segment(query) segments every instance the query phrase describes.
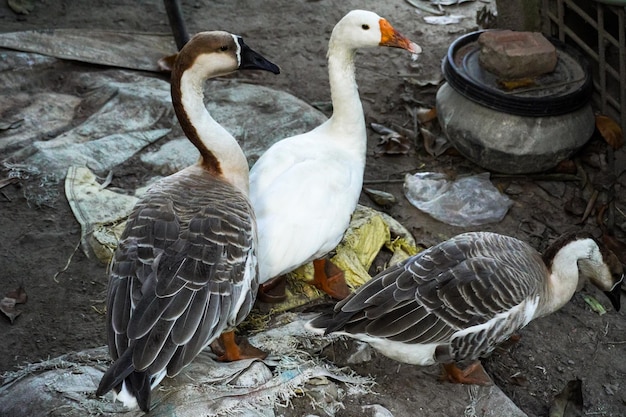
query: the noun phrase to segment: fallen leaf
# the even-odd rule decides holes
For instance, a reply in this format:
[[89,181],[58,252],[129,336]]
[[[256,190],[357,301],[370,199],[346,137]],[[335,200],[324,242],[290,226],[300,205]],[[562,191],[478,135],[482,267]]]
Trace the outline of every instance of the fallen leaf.
[[397,199],[393,194],[386,192],[369,188],[364,188],[363,191],[377,204],[383,207],[389,207],[397,203]]
[[583,295],[583,298],[585,302],[589,305],[592,310],[600,315],[602,315],[606,313],[604,306],[593,297],[588,295]]
[[4,297],[0,302],[0,311],[6,315],[9,319],[12,325],[17,316],[18,316],[22,313],[15,308],[16,303],[14,298]]
[[618,123],[611,118],[607,116],[603,115],[596,115],[595,119],[596,127],[601,135],[607,143],[614,149],[618,149],[622,147],[624,143],[624,139],[622,130]]
[[510,80],[498,80],[498,84],[504,89],[509,91],[521,88],[530,87],[535,85],[535,79],[526,77],[518,79]]
[[12,291],[8,292],[4,298],[0,302],[0,311],[6,315],[9,319],[12,325],[17,316],[18,316],[22,313],[14,307],[18,304],[22,304],[26,303],[28,298],[26,292],[21,284],[18,288]]
[[423,124],[426,123],[434,121],[437,117],[437,112],[436,108],[432,107],[434,108],[418,108],[416,112],[416,116],[418,121]]
[[391,129],[376,123],[371,123],[370,125],[375,132],[381,134],[380,140],[378,146],[381,150],[377,151],[376,155],[384,154],[389,155],[407,154],[411,147],[411,143],[407,137]]
[[420,127],[420,132],[423,138],[424,147],[427,152],[432,156],[436,157],[444,153],[451,145],[447,138],[444,135],[440,134],[439,130],[430,130],[425,127]]
[[583,415],[582,408],[583,408],[582,381],[578,379],[569,381],[561,393],[556,395],[553,403],[550,408],[549,417],[578,417]]
[[16,290],[11,291],[5,295],[8,297],[14,299],[16,304],[23,304],[27,302],[28,298],[27,294],[24,288],[20,285]]
[[8,5],[15,13],[20,14],[28,15],[32,11],[33,11],[35,6],[33,0],[8,0]]

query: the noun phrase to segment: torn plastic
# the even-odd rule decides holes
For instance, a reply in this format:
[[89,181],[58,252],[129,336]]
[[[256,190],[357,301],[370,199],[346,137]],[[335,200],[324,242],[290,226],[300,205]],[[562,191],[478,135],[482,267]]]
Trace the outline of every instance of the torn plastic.
[[[40,172],[48,178],[55,179],[54,185],[63,179],[69,166],[87,166],[96,174],[102,176],[136,156],[152,171],[160,175],[169,175],[197,161],[198,152],[182,133],[172,108],[169,82],[152,74],[111,68],[96,68],[42,56],[37,54],[2,50],[0,54],[0,69],[3,75],[0,79],[0,162],[14,166],[17,162],[27,170]],[[307,131],[317,126],[327,119],[323,114],[290,94],[265,87],[232,80],[216,79],[206,83],[207,106],[213,117],[236,137],[252,164],[264,150],[279,139]],[[55,42],[64,42],[64,37],[54,36]],[[4,37],[0,33],[0,45]]]
[[489,173],[460,177],[454,180],[449,179],[445,174],[430,172],[411,174],[406,175],[404,185],[404,192],[407,199],[417,208],[429,214],[436,219],[450,225],[462,227],[475,226],[498,222],[502,220],[513,203],[508,197],[502,194],[494,187],[489,178]]
[[[282,415],[281,410],[290,406],[292,397],[305,397],[322,415],[333,416],[338,411],[345,408],[344,401],[357,402],[382,414],[377,415],[388,417],[384,409],[375,405],[382,398],[377,392],[373,377],[357,375],[347,367],[339,367],[321,357],[318,353],[326,344],[337,343],[337,337],[319,337],[307,332],[303,326],[313,315],[286,313],[274,318],[270,324],[264,323],[261,331],[250,338],[252,344],[272,354],[265,360],[250,359],[226,363],[215,361],[213,354],[205,350],[175,378],[167,378],[153,391],[151,417],[193,417],[201,415],[220,415],[258,417],[273,417]],[[112,392],[101,398],[94,395],[99,382],[110,361],[106,347],[99,347],[28,365],[18,371],[5,373],[0,388],[0,415],[40,415],[64,417],[81,417],[86,415],[137,417],[146,415],[138,410],[128,410],[119,402],[114,402]],[[445,395],[452,400],[442,403],[419,403],[423,415],[475,415],[479,409],[485,417],[507,416],[514,417],[528,417],[496,386],[467,386],[459,384],[443,384],[434,377],[433,369],[425,369],[418,374],[419,395]]]
[[[289,314],[276,318],[274,325],[249,339],[256,346],[273,354],[264,361],[251,359],[225,363],[215,361],[215,355],[205,350],[175,378],[166,378],[153,393],[151,416],[168,417],[172,416],[225,415],[239,415],[273,417],[275,407],[288,405],[291,398],[308,390],[306,384],[318,378],[323,378],[348,386],[354,396],[370,393],[374,383],[372,378],[358,375],[347,369],[341,369],[305,352],[301,347],[309,345],[309,336],[304,329],[304,321],[312,317]],[[0,415],[41,415],[71,417],[90,415],[117,415],[125,417],[132,417],[144,415],[140,410],[127,410],[120,402],[114,402],[112,392],[101,398],[94,395],[99,382],[110,361],[106,347],[100,347],[29,365],[20,371],[5,374],[3,384],[0,388]],[[342,406],[340,398],[335,398],[326,407],[338,408]]]

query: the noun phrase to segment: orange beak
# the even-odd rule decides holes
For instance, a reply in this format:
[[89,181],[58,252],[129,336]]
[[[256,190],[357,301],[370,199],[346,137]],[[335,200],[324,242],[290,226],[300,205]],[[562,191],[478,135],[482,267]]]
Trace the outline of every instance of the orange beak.
[[394,29],[390,23],[382,17],[379,22],[381,34],[382,34],[379,46],[393,47],[405,49],[413,54],[418,54],[422,52],[422,50],[420,46],[414,43]]

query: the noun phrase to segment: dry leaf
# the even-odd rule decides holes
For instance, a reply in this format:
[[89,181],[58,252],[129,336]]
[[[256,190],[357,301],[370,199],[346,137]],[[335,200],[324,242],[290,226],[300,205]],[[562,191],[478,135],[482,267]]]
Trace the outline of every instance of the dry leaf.
[[527,78],[523,78],[511,80],[498,80],[498,84],[504,89],[509,91],[512,90],[522,88],[530,87],[535,85],[535,80],[532,78],[525,77]]
[[596,115],[595,119],[596,127],[606,142],[614,149],[618,149],[622,147],[624,143],[624,139],[622,130],[618,123],[611,118],[607,116],[601,115]]
[[583,410],[582,381],[578,379],[569,381],[563,391],[555,396],[555,399],[550,408],[549,417],[578,417],[583,415]]
[[20,285],[16,290],[11,291],[5,295],[8,297],[14,299],[16,304],[23,304],[27,302],[28,298],[28,297],[24,288]]
[[33,0],[8,0],[8,4],[12,11],[18,14],[28,15],[32,11],[34,10],[35,6]]
[[383,207],[389,207],[397,203],[397,200],[393,194],[386,192],[378,190],[368,188],[364,188],[363,191],[377,204]]
[[407,154],[411,146],[410,142],[408,138],[393,130],[377,123],[371,123],[370,125],[375,132],[381,134],[380,140],[378,146],[381,150],[376,152],[376,156],[383,154],[390,155]]
[[420,127],[420,132],[423,138],[424,147],[427,152],[432,156],[436,157],[444,153],[448,149],[450,148],[451,144],[445,136],[440,134],[439,129],[433,131],[428,129],[424,127]]
[[426,123],[431,122],[437,118],[437,113],[436,108],[432,107],[434,108],[418,108],[416,112],[416,116],[418,121],[423,124]]
[[17,289],[9,292],[6,295],[0,302],[0,311],[6,315],[9,319],[12,324],[17,316],[18,316],[22,313],[15,308],[16,304],[21,304],[26,303],[28,298],[24,289],[21,285]]
[[0,302],[0,311],[6,315],[9,319],[12,325],[17,316],[22,313],[16,309],[15,307],[16,303],[14,298],[4,297]]

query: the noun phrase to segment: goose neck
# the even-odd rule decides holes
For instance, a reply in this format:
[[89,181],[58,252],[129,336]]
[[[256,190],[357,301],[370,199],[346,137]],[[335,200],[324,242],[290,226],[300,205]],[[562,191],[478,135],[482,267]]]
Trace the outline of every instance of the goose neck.
[[247,194],[248,190],[248,164],[244,154],[234,137],[212,118],[204,103],[204,78],[195,77],[193,72],[185,71],[181,77],[172,77],[172,98],[174,109],[182,129],[187,137],[194,145],[200,153],[199,165],[214,175],[223,177]]
[[355,73],[355,66],[354,59],[356,51],[354,49],[342,47],[331,40],[328,53],[329,79],[333,112],[332,119],[334,124],[341,126],[349,126],[351,127],[365,124],[362,104],[359,96]]
[[558,251],[550,263],[550,274],[545,284],[543,297],[543,308],[538,309],[537,317],[546,315],[556,311],[565,305],[571,299],[575,292],[583,286],[584,282],[581,278],[579,263],[594,259],[601,256],[596,245],[592,241],[585,239],[570,242]]

